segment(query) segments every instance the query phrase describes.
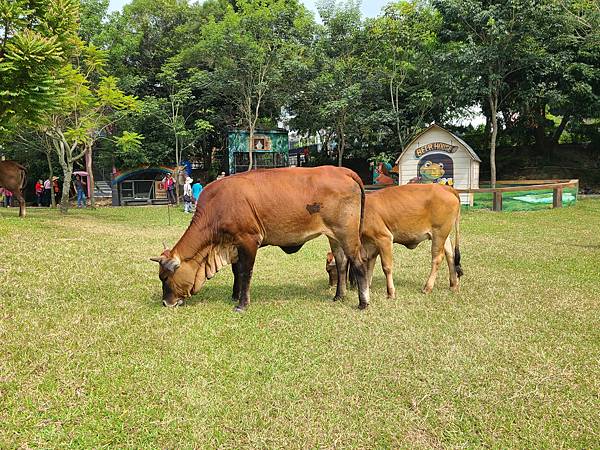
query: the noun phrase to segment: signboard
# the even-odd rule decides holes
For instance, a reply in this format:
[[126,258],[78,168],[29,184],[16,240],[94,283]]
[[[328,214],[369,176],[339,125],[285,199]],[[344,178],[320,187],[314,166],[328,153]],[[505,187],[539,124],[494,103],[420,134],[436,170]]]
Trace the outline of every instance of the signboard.
[[167,192],[166,194],[165,184],[161,181],[155,181],[154,184],[155,199],[163,199],[167,198]]
[[436,151],[439,152],[454,153],[458,150],[458,146],[442,142],[434,142],[418,147],[415,151],[415,157],[419,158],[428,153]]

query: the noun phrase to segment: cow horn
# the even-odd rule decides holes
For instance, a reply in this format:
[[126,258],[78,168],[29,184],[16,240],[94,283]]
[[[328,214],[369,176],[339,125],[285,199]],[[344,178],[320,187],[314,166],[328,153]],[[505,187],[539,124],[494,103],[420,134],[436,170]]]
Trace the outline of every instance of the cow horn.
[[166,245],[165,241],[161,242],[163,243],[163,246],[164,250],[168,250],[168,246]]
[[151,257],[150,260],[154,262],[161,263],[162,261],[160,257]]

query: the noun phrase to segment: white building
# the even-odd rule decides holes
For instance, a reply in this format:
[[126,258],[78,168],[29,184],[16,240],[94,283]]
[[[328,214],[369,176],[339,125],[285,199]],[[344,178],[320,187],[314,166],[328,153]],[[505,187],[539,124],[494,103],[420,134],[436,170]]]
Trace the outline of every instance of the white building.
[[[479,167],[481,160],[470,146],[460,138],[436,124],[433,124],[414,138],[405,148],[396,161],[395,170],[398,170],[399,184],[416,183],[437,183],[450,185],[458,189],[479,189]],[[473,205],[473,194],[461,194],[461,203]]]

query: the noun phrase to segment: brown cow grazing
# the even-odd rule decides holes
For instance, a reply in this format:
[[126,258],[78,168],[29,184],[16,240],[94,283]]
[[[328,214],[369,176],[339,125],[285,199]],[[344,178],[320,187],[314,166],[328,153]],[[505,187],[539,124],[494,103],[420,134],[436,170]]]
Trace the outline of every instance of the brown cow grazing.
[[26,211],[25,199],[21,190],[25,187],[26,181],[26,171],[25,167],[15,161],[7,160],[5,161],[0,161],[0,186],[13,192],[14,196],[19,200],[20,207],[19,208],[19,217],[25,217]]
[[[361,238],[367,253],[368,277],[371,284],[376,257],[380,254],[382,267],[386,277],[388,298],[396,297],[392,274],[393,262],[393,243],[401,244],[410,249],[416,248],[419,243],[425,240],[432,240],[432,264],[430,274],[421,292],[428,293],[433,289],[440,264],[445,255],[449,269],[450,289],[456,292],[459,288],[459,277],[463,274],[460,262],[459,240],[460,196],[453,188],[436,184],[410,184],[406,185],[391,187],[370,193],[366,196],[364,228]],[[453,227],[455,227],[455,245],[453,250],[449,235]],[[345,277],[341,280],[345,283]]]
[[[222,267],[229,263],[233,264],[234,282],[232,299],[239,301],[236,311],[243,311],[249,303],[249,285],[258,248],[270,245],[279,246],[287,253],[295,253],[306,242],[323,234],[327,236],[336,256],[336,260],[349,259],[356,271],[359,287],[359,308],[367,307],[369,299],[366,265],[361,256],[360,230],[362,223],[364,204],[364,189],[360,178],[349,169],[328,166],[312,168],[285,168],[254,171],[237,174],[209,184],[202,192],[198,200],[196,211],[188,228],[172,250],[166,249],[159,258],[151,258],[160,263],[159,275],[163,289],[163,305],[168,306],[182,305],[183,299],[195,293]],[[338,282],[337,299],[345,295],[345,283]]]

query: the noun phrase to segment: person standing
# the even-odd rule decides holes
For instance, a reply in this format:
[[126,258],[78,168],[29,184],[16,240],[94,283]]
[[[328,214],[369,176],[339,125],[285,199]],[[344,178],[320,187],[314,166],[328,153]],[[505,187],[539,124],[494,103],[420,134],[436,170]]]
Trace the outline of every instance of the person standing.
[[166,177],[161,181],[164,183],[164,186],[167,193],[167,197],[170,204],[176,204],[175,191],[175,187],[174,180],[171,173],[167,173]]
[[188,176],[185,181],[184,186],[183,198],[184,202],[184,213],[191,213],[193,208],[193,203],[192,188],[191,184],[194,180]]
[[4,196],[4,206],[8,208],[12,206],[12,199],[13,195],[12,191],[9,190],[5,188],[3,188]]
[[35,191],[37,206],[40,207],[42,206],[43,195],[44,193],[44,187],[42,179],[38,179],[35,185]]
[[51,204],[51,182],[49,178],[44,181],[43,188],[44,186],[44,190],[43,205],[49,207]]
[[58,181],[58,177],[54,176],[52,178],[52,187],[55,200],[55,204],[58,205],[60,204],[60,187]]
[[82,179],[80,175],[76,175],[75,181],[74,182],[77,195],[77,208],[86,208],[86,199],[85,190],[88,184]]
[[199,196],[203,189],[203,187],[199,179],[192,186],[192,193],[194,204],[198,201]]

